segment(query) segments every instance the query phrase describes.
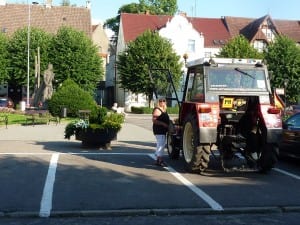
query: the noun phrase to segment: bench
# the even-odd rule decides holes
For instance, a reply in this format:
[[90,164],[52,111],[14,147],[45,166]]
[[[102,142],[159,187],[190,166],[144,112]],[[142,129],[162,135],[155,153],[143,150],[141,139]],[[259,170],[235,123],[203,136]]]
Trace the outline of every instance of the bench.
[[50,122],[52,122],[56,123],[56,125],[60,123],[61,117],[56,116],[52,116],[49,112],[48,117],[48,124],[49,126]]
[[4,122],[7,130],[8,120],[8,115],[6,114],[1,113],[0,116],[0,124],[2,122],[3,124]]
[[36,124],[50,124],[50,122],[55,122],[56,124],[60,123],[60,119],[59,117],[55,117],[51,115],[51,113],[47,110],[26,110],[25,112],[26,120],[26,124],[32,124],[33,126]]

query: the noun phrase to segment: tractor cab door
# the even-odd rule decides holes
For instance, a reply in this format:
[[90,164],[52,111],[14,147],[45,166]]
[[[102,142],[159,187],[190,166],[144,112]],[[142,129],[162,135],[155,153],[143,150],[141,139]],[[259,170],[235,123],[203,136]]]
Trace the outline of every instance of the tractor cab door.
[[205,101],[204,96],[204,80],[203,67],[199,65],[188,69],[188,73],[187,73],[184,91],[184,101],[197,102],[203,102]]

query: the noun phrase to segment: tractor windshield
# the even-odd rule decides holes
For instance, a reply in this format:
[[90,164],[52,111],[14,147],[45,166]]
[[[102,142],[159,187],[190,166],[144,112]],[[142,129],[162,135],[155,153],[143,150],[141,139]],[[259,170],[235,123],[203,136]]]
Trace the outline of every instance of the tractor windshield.
[[209,67],[206,71],[208,83],[208,89],[211,90],[239,90],[243,89],[255,91],[267,91],[266,82],[265,70],[262,68],[254,68],[230,67],[226,68],[222,67]]

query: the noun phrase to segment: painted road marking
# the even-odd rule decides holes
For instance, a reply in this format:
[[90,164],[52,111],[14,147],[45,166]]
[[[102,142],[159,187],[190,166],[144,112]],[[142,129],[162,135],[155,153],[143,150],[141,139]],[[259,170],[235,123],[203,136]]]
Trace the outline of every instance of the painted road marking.
[[294,178],[300,180],[300,176],[296,175],[281,169],[277,168],[274,168],[272,169],[278,172],[286,175]]
[[51,212],[52,206],[53,186],[54,186],[56,170],[57,166],[58,159],[59,157],[59,153],[56,153],[52,155],[50,163],[46,180],[43,192],[42,200],[41,200],[39,216],[42,217],[49,217]]
[[[224,210],[222,206],[213,199],[202,190],[200,188],[193,184],[184,177],[171,167],[169,166],[163,167],[168,171],[176,178],[182,183],[186,186],[202,199],[214,210],[220,211]],[[153,154],[149,154],[149,156],[155,160],[156,160],[155,155]]]
[[[105,152],[83,152],[79,153],[67,152],[56,152],[57,154],[62,155],[126,155],[147,156],[150,154],[148,153],[121,153],[115,152],[117,153]],[[49,153],[51,152],[37,153],[38,152],[30,153],[26,152],[22,153],[18,152],[14,153],[9,152],[11,153],[0,153],[0,155],[52,155],[53,153],[54,152]]]
[[[145,156],[149,156],[155,160],[155,155],[147,153],[104,153],[106,152],[100,153],[92,153],[88,152],[82,153],[72,153],[74,152],[60,153],[58,152],[54,154],[52,153],[21,153],[0,153],[0,155],[52,155],[51,161],[49,167],[48,173],[45,185],[42,199],[41,203],[40,216],[43,217],[49,217],[51,212],[52,206],[52,201],[53,187],[55,179],[56,168],[59,155],[130,155]],[[182,183],[186,186],[207,203],[213,210],[217,210],[221,211],[224,210],[222,206],[208,195],[202,190],[193,184],[185,178],[179,173],[171,167],[167,166],[168,167],[163,167],[168,171]],[[278,168],[273,168],[273,170],[278,172],[296,179],[300,181],[300,176],[294,174]]]
[[[152,155],[148,153],[117,153],[96,152],[98,153],[90,152],[83,152],[79,153],[71,152],[64,153],[66,152],[57,152],[57,154],[64,155],[130,155],[143,156]],[[38,153],[33,153],[27,152],[21,153],[19,152],[13,153],[9,152],[11,153],[0,153],[0,155],[52,155],[53,153],[54,152],[48,153],[50,152]],[[300,180],[300,176],[296,175],[281,169],[277,168],[273,168],[273,170],[286,175],[294,178],[298,180]]]

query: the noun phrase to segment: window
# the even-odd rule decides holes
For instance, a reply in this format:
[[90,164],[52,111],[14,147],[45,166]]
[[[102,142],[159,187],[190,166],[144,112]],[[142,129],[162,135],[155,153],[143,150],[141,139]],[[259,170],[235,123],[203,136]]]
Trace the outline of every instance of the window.
[[242,89],[246,89],[254,91],[266,91],[265,74],[263,68],[262,70],[246,68],[232,68],[230,67],[226,69],[220,68],[210,68],[207,70],[208,80],[208,86],[210,90],[223,90],[228,89],[240,91],[238,90]]
[[265,48],[266,47],[266,43],[262,40],[255,40],[253,44],[253,47],[259,51],[259,52],[263,52],[263,51]]
[[300,128],[300,114],[296,114],[296,115],[290,118],[287,122],[287,123],[291,125],[292,128]]
[[195,40],[189,39],[188,42],[188,52],[195,52]]
[[195,68],[191,71],[190,72],[189,84],[188,93],[188,100],[192,101],[203,102],[204,100],[204,83],[203,68],[201,67],[197,67],[199,68]]

